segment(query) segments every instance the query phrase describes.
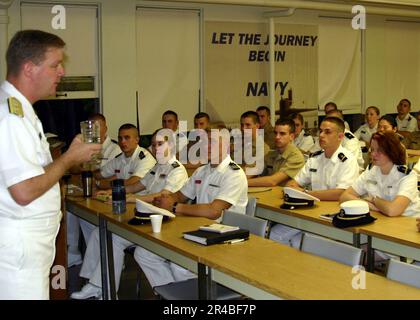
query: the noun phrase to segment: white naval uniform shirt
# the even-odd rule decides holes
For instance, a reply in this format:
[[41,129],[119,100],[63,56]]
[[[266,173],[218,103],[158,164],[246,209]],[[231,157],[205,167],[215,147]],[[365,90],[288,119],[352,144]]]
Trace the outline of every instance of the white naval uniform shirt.
[[147,188],[144,190],[138,193],[142,195],[151,194],[167,190],[174,193],[180,190],[188,179],[188,175],[186,170],[184,166],[174,157],[164,164],[156,163],[155,166],[139,181]]
[[101,149],[102,157],[100,167],[102,167],[113,159],[119,154],[121,153],[121,150],[118,144],[115,143],[107,136],[104,141],[102,145],[102,151]]
[[377,132],[377,129],[378,123],[371,129],[367,123],[366,123],[359,127],[359,128],[354,134],[356,137],[358,139],[366,142],[370,142],[372,135]]
[[409,113],[404,117],[403,121],[402,119],[401,121],[397,115],[396,119],[398,131],[405,131],[412,132],[417,131],[417,122],[415,117],[414,117]]
[[181,190],[184,195],[190,199],[196,199],[197,204],[205,204],[210,203],[217,199],[225,201],[233,205],[228,210],[245,214],[248,197],[247,193],[248,187],[246,176],[244,172],[236,163],[231,160],[230,156],[227,156],[217,167],[212,168],[209,162],[209,164],[199,167],[189,179]]
[[[38,218],[48,218],[59,217],[60,213],[60,191],[58,182],[42,195],[27,205],[23,206],[17,204],[11,196],[8,189],[11,186],[28,179],[45,173],[44,167],[51,163],[52,159],[47,140],[44,134],[42,124],[36,115],[30,102],[9,82],[5,81],[0,88],[0,135],[1,139],[0,164],[0,218],[25,219]],[[7,98],[12,96],[21,102],[24,114],[24,118],[9,113],[8,107]]]
[[344,137],[341,144],[345,148],[349,151],[350,151],[353,156],[357,159],[357,162],[359,166],[359,168],[362,172],[364,169],[364,161],[359,141],[350,131],[346,130],[345,129],[344,136]]
[[141,147],[137,146],[137,147],[131,157],[128,158],[122,153],[101,168],[101,174],[105,179],[114,175],[119,179],[128,179],[133,176],[136,176],[141,178],[145,176],[148,171],[155,165],[156,161],[152,155],[145,149]]
[[295,178],[295,181],[302,186],[311,186],[311,190],[343,189],[347,189],[356,180],[359,175],[359,169],[356,158],[346,149],[340,145],[339,147],[330,158],[326,158],[324,151],[320,151],[310,157],[303,168],[299,172]]
[[368,194],[370,196],[375,197],[379,197],[388,201],[393,201],[396,196],[406,196],[411,202],[404,212],[402,216],[420,216],[420,203],[419,192],[417,188],[417,176],[416,172],[412,171],[407,174],[398,170],[399,167],[404,169],[404,166],[400,166],[394,165],[389,174],[387,175],[383,175],[379,167],[373,166],[362,173],[358,179],[353,183],[352,188],[361,196]]
[[294,139],[294,143],[296,147],[305,152],[308,152],[314,145],[314,141],[313,137],[309,135],[305,135],[305,133],[303,129],[302,129],[299,135]]

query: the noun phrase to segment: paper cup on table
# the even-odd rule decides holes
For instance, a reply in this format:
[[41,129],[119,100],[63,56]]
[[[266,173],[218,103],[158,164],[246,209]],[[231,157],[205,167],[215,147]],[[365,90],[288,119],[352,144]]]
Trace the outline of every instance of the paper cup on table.
[[161,232],[161,228],[163,217],[163,216],[159,214],[154,214],[156,215],[150,215],[151,222],[152,226],[153,233],[157,233]]

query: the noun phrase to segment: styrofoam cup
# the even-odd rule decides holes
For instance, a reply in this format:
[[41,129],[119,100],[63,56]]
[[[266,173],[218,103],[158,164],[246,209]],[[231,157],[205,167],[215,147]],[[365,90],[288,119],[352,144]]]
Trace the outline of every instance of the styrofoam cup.
[[163,217],[163,216],[159,214],[154,214],[156,215],[150,215],[151,222],[152,226],[153,233],[157,233],[161,232],[161,228]]

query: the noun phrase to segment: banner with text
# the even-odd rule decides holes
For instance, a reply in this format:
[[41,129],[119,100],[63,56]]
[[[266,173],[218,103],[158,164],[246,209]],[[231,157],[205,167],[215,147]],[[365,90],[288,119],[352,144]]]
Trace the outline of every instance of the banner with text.
[[[228,122],[239,121],[240,114],[247,110],[255,110],[258,105],[269,105],[269,35],[267,23],[212,22],[205,23],[205,82],[206,110],[214,120],[222,120]],[[292,90],[293,103],[292,107],[299,108],[315,108],[318,103],[318,27],[311,25],[276,24],[274,35],[275,87],[276,110],[278,110],[281,96],[287,98]]]

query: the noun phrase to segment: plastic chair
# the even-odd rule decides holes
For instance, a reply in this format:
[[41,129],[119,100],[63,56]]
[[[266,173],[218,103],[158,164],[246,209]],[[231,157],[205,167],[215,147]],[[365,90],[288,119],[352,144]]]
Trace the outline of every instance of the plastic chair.
[[[170,283],[165,285],[155,287],[154,290],[162,299],[169,300],[198,300],[198,278],[194,278],[188,280]],[[251,233],[265,238],[268,221],[254,217],[230,211],[225,211],[222,219],[222,223],[227,225],[238,226],[243,229],[247,229]],[[229,300],[240,299],[243,295],[216,283],[214,284],[215,290],[215,300]]]
[[248,197],[248,202],[246,208],[246,215],[254,217],[255,215],[257,200],[255,197]]
[[390,259],[387,266],[386,277],[391,280],[397,281],[408,285],[416,287],[420,289],[420,267],[393,259]]
[[362,260],[362,249],[358,248],[345,244],[325,238],[319,237],[311,234],[303,233],[301,243],[300,250],[305,252],[310,253],[329,259],[333,260],[346,265],[353,266],[360,265]]

